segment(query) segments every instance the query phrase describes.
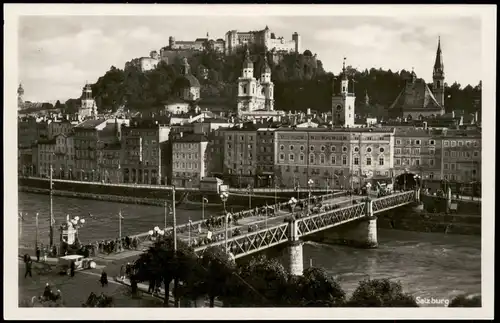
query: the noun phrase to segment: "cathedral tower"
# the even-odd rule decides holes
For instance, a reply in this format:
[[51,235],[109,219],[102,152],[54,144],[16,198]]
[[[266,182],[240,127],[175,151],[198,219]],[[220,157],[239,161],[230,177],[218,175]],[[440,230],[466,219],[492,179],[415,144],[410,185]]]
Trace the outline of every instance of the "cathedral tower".
[[271,69],[268,63],[267,56],[265,53],[264,60],[264,64],[262,68],[260,84],[262,89],[262,93],[265,99],[265,110],[270,111],[274,111],[274,99],[273,95],[274,89],[274,85],[271,79]]
[[24,90],[21,83],[20,83],[17,91],[18,97],[18,109],[22,109],[24,102]]
[[435,62],[433,70],[433,93],[438,103],[444,108],[444,103],[445,79],[444,68],[442,54],[440,43],[440,38],[438,38],[438,46],[436,54]]
[[249,49],[247,48],[242,68],[242,76],[238,80],[238,88],[237,109],[238,115],[243,111],[252,111],[256,109],[257,85],[257,80],[254,76],[254,65],[250,57]]
[[96,114],[96,105],[94,100],[92,96],[92,90],[90,84],[86,83],[82,91],[81,104],[79,111],[79,115],[83,117],[88,117],[95,116]]
[[349,82],[345,66],[345,57],[344,59],[342,73],[342,77],[340,87],[340,93],[336,94],[334,90],[333,92],[332,101],[333,125],[348,127],[354,126],[354,119],[355,113],[354,109],[355,101],[355,93],[349,93]]

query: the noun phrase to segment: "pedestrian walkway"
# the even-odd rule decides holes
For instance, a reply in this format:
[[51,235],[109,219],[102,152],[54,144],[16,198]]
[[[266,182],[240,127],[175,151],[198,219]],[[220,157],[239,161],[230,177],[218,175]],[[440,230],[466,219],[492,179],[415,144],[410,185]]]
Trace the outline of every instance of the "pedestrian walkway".
[[[131,286],[131,284],[130,279],[125,277],[123,280],[122,277],[114,277],[114,280],[117,282],[127,286]],[[144,293],[148,293],[149,287],[147,284],[143,283],[139,283],[137,284],[138,290],[139,290]],[[165,296],[165,288],[161,287],[158,293],[154,293],[157,297],[163,299]],[[222,302],[216,300],[214,303],[214,307],[222,307]],[[173,304],[174,300],[174,298],[171,291],[169,293],[169,299],[172,304]],[[209,307],[209,301],[205,300],[205,307]]]

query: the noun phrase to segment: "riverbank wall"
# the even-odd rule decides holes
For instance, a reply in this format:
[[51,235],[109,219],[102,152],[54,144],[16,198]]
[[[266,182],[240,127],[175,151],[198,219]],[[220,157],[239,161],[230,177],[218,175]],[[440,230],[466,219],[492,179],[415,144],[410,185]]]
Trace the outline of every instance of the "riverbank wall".
[[[127,187],[94,182],[79,182],[53,179],[52,195],[57,196],[134,204],[152,205],[163,206],[165,202],[170,203],[172,199],[172,193],[163,186],[155,186],[151,185],[145,186]],[[235,211],[279,203],[287,202],[292,196],[297,198],[297,192],[280,192],[276,194],[269,192],[255,192],[251,196],[244,194],[230,193],[226,203],[228,211]],[[203,197],[207,208],[220,208],[222,211],[222,203],[218,193],[205,193],[194,191],[179,190],[176,190],[176,205],[188,209],[201,209]],[[48,179],[36,178],[26,178],[22,177],[18,179],[18,190],[20,191],[41,194],[50,194],[50,182]],[[307,198],[307,192],[300,192],[300,198]],[[320,195],[325,194],[320,192],[314,192],[313,195]]]

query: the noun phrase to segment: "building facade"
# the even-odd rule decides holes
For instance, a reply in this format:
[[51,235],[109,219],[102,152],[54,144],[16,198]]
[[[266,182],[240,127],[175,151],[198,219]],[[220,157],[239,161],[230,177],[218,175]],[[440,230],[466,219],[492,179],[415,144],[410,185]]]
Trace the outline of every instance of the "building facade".
[[100,181],[99,160],[99,144],[100,132],[106,125],[106,120],[102,119],[95,120],[87,120],[74,127],[75,169],[73,173],[76,179],[84,181]]
[[172,142],[172,184],[181,187],[199,187],[200,181],[203,178],[207,176],[207,154],[208,138],[202,134],[189,134],[185,136],[181,135]]
[[170,127],[158,124],[155,120],[135,120],[130,122],[130,126],[122,128],[122,145],[123,151],[122,158],[123,164],[121,165],[123,180],[126,183],[149,184],[159,184],[166,183],[167,178],[164,178],[166,171],[166,166],[162,159],[163,153],[163,143],[169,139]]
[[257,141],[256,164],[257,162],[256,173],[257,177],[256,182],[256,187],[269,187],[273,186],[276,181],[274,169],[275,167],[274,141],[274,137],[275,128],[259,128],[257,131]]
[[315,187],[330,188],[338,189],[361,185],[368,181],[375,181],[388,178],[393,167],[393,157],[394,129],[369,129],[365,128],[353,129],[340,128],[336,129],[308,128],[280,128],[275,131],[275,152],[276,174],[279,178],[278,185],[286,187],[296,187],[307,188],[309,179],[313,180]]
[[442,140],[442,158],[441,177],[444,181],[467,183],[481,181],[481,131],[448,130],[443,133]]
[[54,178],[67,179],[75,179],[74,173],[75,169],[75,159],[74,136],[72,133],[65,134],[61,133],[54,137],[56,144],[55,148],[54,161],[54,172],[53,174]]
[[255,187],[255,178],[257,166],[256,160],[257,152],[257,128],[254,124],[249,123],[224,130],[224,176],[229,182],[231,186],[240,187],[245,187],[249,185]]
[[55,156],[56,140],[54,139],[49,140],[42,140],[38,141],[37,150],[38,156],[37,160],[38,164],[37,168],[39,176],[48,178],[50,177],[51,169],[52,167],[52,174],[55,178],[54,164],[55,160]]

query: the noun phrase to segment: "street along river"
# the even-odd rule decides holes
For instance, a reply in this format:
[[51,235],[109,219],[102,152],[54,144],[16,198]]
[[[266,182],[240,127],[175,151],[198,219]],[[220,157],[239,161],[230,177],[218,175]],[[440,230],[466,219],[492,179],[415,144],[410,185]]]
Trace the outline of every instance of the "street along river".
[[[405,290],[415,296],[438,299],[450,299],[454,296],[461,293],[473,294],[481,292],[481,236],[446,235],[439,233],[425,233],[378,229],[379,248],[369,250],[311,242],[304,243],[304,267],[309,266],[310,262],[315,266],[323,267],[331,274],[337,277],[345,290],[351,293],[359,281],[365,278],[387,278],[401,282]],[[145,232],[156,226],[162,227],[164,223],[164,211],[163,207],[116,203],[59,197],[53,197],[53,209],[56,225],[64,221],[67,213],[70,217],[77,216],[86,220],[85,226],[78,232],[83,242],[118,237],[118,219],[117,214],[121,210],[123,216],[122,225],[122,236]],[[39,212],[39,238],[44,244],[48,244],[49,212],[49,196],[19,192],[19,212],[27,213],[23,222],[20,243],[24,245],[35,245],[35,213]],[[190,219],[194,221],[201,218],[201,208],[188,210],[177,208],[177,223],[182,224]],[[205,216],[221,212],[221,208],[211,209],[206,208]],[[172,226],[172,220],[169,216],[166,223]],[[58,233],[54,240],[58,242]]]

